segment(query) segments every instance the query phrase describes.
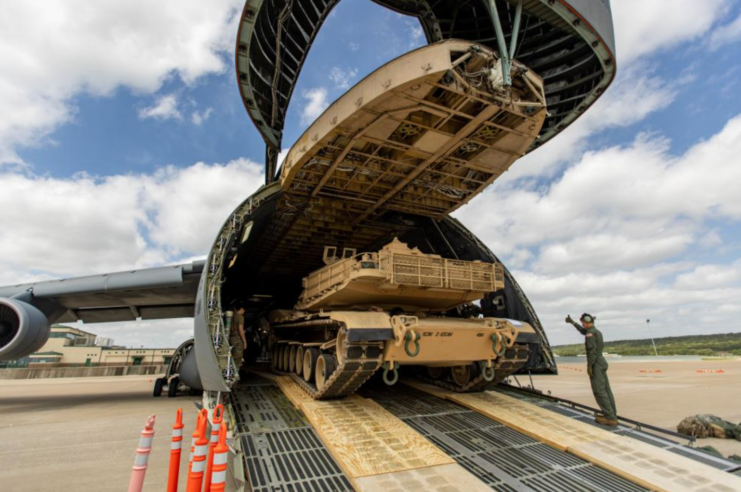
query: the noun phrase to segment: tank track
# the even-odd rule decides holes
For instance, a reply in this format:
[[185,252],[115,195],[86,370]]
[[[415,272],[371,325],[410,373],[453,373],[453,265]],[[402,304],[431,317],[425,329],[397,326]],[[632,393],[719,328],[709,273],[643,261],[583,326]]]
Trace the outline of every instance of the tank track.
[[432,384],[439,387],[460,393],[484,391],[489,387],[497,384],[516,372],[526,364],[529,356],[529,345],[514,345],[513,347],[506,350],[504,356],[497,360],[495,364],[495,375],[493,381],[486,381],[482,372],[478,370],[478,375],[472,379],[465,385],[461,386],[450,379],[450,375],[443,378],[436,379],[420,373],[417,377],[425,382]]
[[337,368],[325,383],[321,390],[318,390],[314,384],[306,382],[303,378],[294,373],[289,374],[313,399],[322,400],[340,398],[350,395],[360,388],[382,365],[383,343],[364,342],[349,344],[342,364],[338,364]]
[[[319,400],[337,399],[350,395],[360,388],[383,364],[383,342],[346,342],[343,347],[336,346],[336,350],[343,350],[341,364],[337,355],[333,356],[337,366],[335,370],[320,390],[315,384],[305,381],[303,377],[293,372],[279,370],[274,368],[273,371],[282,375],[289,376],[308,394],[314,399]],[[327,320],[313,320],[313,322],[302,322],[285,326],[306,326],[310,324],[315,330],[325,327],[336,330],[337,326],[334,322]],[[289,340],[282,340],[283,343],[291,341]]]

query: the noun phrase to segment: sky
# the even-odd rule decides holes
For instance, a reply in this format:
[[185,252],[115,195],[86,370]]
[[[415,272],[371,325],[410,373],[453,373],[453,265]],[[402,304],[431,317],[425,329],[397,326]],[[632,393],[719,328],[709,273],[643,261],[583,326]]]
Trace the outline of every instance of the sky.
[[[261,185],[264,145],[240,102],[233,64],[235,40],[243,0],[24,1],[0,0],[0,245],[0,285],[175,264],[205,257],[220,225],[236,205]],[[534,305],[552,344],[578,343],[582,337],[562,321],[567,314],[593,313],[606,340],[648,337],[647,318],[654,336],[741,332],[741,42],[741,0],[614,0],[618,76],[612,87],[582,118],[551,142],[515,163],[509,172],[454,215],[477,234],[511,270]],[[286,149],[329,104],[375,68],[426,42],[418,22],[364,0],[344,0],[330,15],[310,52],[289,108],[284,138]],[[173,347],[192,335],[192,319],[89,325],[85,329],[129,346]]]

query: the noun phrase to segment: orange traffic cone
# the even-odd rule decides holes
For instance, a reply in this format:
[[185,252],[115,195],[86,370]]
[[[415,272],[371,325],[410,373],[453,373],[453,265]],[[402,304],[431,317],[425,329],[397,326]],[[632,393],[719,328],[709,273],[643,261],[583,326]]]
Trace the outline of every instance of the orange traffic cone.
[[154,433],[155,415],[151,415],[147,420],[145,424],[145,428],[142,430],[141,435],[136,453],[135,462],[132,471],[128,492],[141,492],[143,485],[148,464],[148,460],[152,445]]
[[198,437],[198,430],[200,427],[200,423],[205,414],[207,414],[207,410],[203,409],[198,414],[196,423],[195,430],[192,435],[190,451],[189,458],[189,471],[192,464],[194,454],[195,444]]
[[184,424],[182,423],[183,413],[182,408],[178,408],[176,416],[176,421],[173,427],[172,436],[167,492],[177,492],[179,478],[179,474],[183,433]]
[[190,467],[186,492],[200,492],[202,487],[205,469],[208,446],[209,441],[207,437],[206,427],[208,422],[207,411],[203,408],[201,412],[202,417],[199,421],[197,431],[198,436],[195,442],[194,448],[193,459]]
[[210,489],[207,489],[206,492],[223,492],[225,489],[227,462],[228,453],[229,449],[226,443],[227,428],[228,426],[226,422],[223,422],[219,430],[218,442],[214,451],[213,468]]
[[208,491],[210,489],[211,481],[211,476],[214,457],[214,450],[218,442],[220,426],[222,425],[224,408],[220,403],[215,408],[213,414],[213,421],[208,456],[204,481],[204,491]]

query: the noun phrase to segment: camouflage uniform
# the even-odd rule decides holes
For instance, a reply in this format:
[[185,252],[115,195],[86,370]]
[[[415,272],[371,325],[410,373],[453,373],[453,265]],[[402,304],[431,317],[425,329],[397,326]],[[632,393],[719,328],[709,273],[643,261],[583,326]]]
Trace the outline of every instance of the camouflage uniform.
[[596,401],[602,412],[604,417],[608,420],[617,420],[617,415],[614,397],[612,393],[607,375],[607,370],[609,366],[603,355],[604,346],[602,333],[593,326],[589,328],[585,328],[573,321],[570,321],[585,338],[585,344],[587,359],[587,365],[590,371],[590,380],[593,393]]
[[239,332],[239,326],[244,324],[244,319],[243,315],[235,312],[232,321],[229,342],[232,348],[232,356],[237,368],[241,367],[243,361],[244,345]]

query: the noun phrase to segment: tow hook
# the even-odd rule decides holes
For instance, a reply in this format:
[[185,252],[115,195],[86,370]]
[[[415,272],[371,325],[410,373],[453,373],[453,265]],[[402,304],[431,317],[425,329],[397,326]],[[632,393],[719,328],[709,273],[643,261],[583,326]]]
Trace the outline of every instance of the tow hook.
[[[398,369],[399,365],[392,361],[393,362],[384,362],[383,367],[383,382],[389,386],[393,386],[397,383],[399,378],[399,374]],[[393,373],[391,379],[389,379],[389,372]]]

